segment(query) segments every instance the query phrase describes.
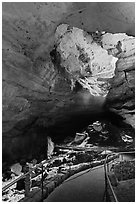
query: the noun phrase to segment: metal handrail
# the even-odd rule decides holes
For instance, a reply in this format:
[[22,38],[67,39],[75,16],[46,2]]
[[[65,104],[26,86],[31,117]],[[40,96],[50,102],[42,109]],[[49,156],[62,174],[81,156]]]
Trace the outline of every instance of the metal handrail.
[[10,187],[16,183],[20,180],[24,178],[29,174],[33,172],[31,171],[33,171],[37,168],[44,168],[42,167],[46,162],[47,164],[50,160],[50,162],[55,159],[59,157],[53,157],[53,158],[48,160],[44,160],[38,164],[33,167],[33,169],[29,170],[30,171],[20,176],[9,183],[3,187],[2,188],[2,192],[6,190]]
[[20,176],[6,185],[3,187],[2,188],[2,192],[6,190],[20,180],[26,177],[27,174],[28,176],[29,172],[27,172],[27,173]]
[[[44,160],[38,164],[33,167],[34,168],[30,170],[26,173],[20,176],[6,185],[2,188],[2,192],[6,190],[16,183],[20,180],[24,178],[33,171],[35,170],[35,169],[40,167],[42,169],[41,173],[38,174],[38,175],[42,173],[42,180],[41,178],[42,184],[42,199],[43,197],[43,178],[44,180],[43,174],[44,168],[43,170],[43,166],[46,162],[48,165],[48,162],[50,162],[55,159],[59,157],[57,156],[50,159],[46,160]],[[105,159],[104,166],[105,174],[105,178],[107,179],[111,190],[114,198],[116,202],[118,202],[117,199],[116,195],[115,194],[109,178],[107,172],[106,165],[108,162],[108,158],[113,155],[117,155],[125,153],[135,153],[135,151],[131,151],[133,152],[121,152],[108,154]]]
[[16,183],[20,180],[24,178],[34,170],[36,168],[41,166],[39,165],[40,166],[35,166],[33,169],[22,175],[12,181],[6,185],[2,188],[2,192],[6,190],[10,187]]
[[114,198],[115,202],[119,202],[118,201],[117,197],[114,191],[110,180],[107,174],[107,179],[112,193]]
[[132,152],[116,152],[118,153],[114,152],[116,153],[111,153],[107,155],[105,160],[104,165],[105,176],[106,180],[105,179],[106,185],[106,189],[107,187],[107,180],[110,187],[112,194],[114,198],[115,202],[119,202],[118,201],[117,197],[114,191],[110,180],[107,173],[107,170],[109,170],[109,168],[106,168],[107,162],[108,164],[108,159],[109,157],[114,155],[117,156],[122,154],[126,154],[135,153],[135,151],[130,151]]
[[108,154],[106,157],[104,164],[105,177],[106,187],[106,192],[107,190],[107,181],[108,183],[110,188],[115,201],[115,202],[119,202],[118,201],[117,197],[114,191],[109,178],[107,172],[108,168],[107,170],[106,165],[108,162],[108,158],[111,156],[116,155],[117,157],[117,153],[110,153],[112,154]]

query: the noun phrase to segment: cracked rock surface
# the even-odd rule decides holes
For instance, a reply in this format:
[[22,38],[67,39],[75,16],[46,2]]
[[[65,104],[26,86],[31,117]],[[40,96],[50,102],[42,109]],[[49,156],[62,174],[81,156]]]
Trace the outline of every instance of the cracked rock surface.
[[[116,61],[117,63],[117,58],[113,56],[108,54],[107,50],[101,47],[102,41],[101,39],[103,34],[100,34],[100,44],[89,34],[82,30],[75,27],[71,28],[67,25],[63,24],[65,25],[60,25],[57,29],[55,34],[57,41],[57,47],[56,52],[60,53],[61,59],[60,66],[63,67],[59,69],[65,69],[67,75],[70,75],[71,83],[72,81],[72,86],[75,86],[75,81],[77,81],[84,87],[82,88],[87,88],[93,96],[101,96],[105,97],[107,94],[109,90],[109,80],[114,77],[115,67]],[[99,35],[97,31],[96,35]]]

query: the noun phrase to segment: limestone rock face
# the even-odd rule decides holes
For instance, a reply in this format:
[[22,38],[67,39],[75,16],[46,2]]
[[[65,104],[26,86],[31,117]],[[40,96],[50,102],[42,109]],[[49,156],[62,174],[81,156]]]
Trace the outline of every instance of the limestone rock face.
[[105,33],[104,32],[100,33],[99,32],[88,34],[82,30],[77,28],[71,28],[65,24],[58,27],[56,33],[57,45],[56,52],[59,53],[61,58],[60,63],[60,70],[65,71],[71,80],[72,84],[72,88],[75,87],[75,82],[78,82],[85,88],[94,96],[101,96],[106,97],[106,107],[111,110],[117,113],[124,118],[126,122],[130,124],[134,127],[134,116],[135,112],[134,108],[135,102],[134,100],[135,94],[135,38],[122,33],[117,34]]
[[112,37],[112,34],[107,34],[103,39],[103,46],[104,48],[105,46],[109,53],[115,56],[117,55],[118,60],[116,64],[116,66],[115,75],[111,84],[111,87],[109,92],[107,96],[106,105],[110,109],[120,115],[124,118],[126,122],[134,127],[135,125],[135,38],[133,37],[128,37],[127,35],[123,34],[114,34]]
[[109,90],[109,84],[108,80],[109,80],[114,77],[115,67],[116,61],[117,63],[117,58],[112,56],[108,54],[107,50],[103,49],[98,41],[96,42],[93,37],[89,34],[80,29],[74,27],[70,29],[69,25],[62,24],[57,28],[55,36],[56,36],[57,42],[57,47],[56,51],[57,53],[58,51],[61,56],[61,60],[60,64],[62,68],[66,71],[67,75],[70,75],[70,79],[72,80],[72,89],[74,85],[75,87],[75,82],[77,81],[84,87],[82,88],[87,88],[93,96],[101,96],[105,97],[107,94]]

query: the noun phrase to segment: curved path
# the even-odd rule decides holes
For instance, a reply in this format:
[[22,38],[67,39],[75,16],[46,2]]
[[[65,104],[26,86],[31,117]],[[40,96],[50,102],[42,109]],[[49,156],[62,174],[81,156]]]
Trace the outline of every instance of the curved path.
[[46,202],[103,202],[105,190],[105,184],[104,169],[104,165],[88,170],[76,174],[67,180],[60,186],[54,190],[52,194],[48,196],[48,198],[43,201]]
[[[89,170],[86,170],[77,174],[76,174],[68,179],[64,182],[58,187],[54,190],[52,194],[49,195],[47,199],[44,200],[44,202],[102,202],[104,201],[105,189],[105,180],[104,165],[100,165],[102,166],[99,166]],[[118,160],[120,161],[121,159],[130,160],[134,158],[134,154],[121,154],[123,158],[123,159],[119,157]]]

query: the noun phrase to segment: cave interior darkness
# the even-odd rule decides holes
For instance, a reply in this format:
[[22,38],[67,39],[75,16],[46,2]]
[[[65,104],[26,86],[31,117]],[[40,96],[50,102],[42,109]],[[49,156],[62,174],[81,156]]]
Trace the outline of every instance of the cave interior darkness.
[[[92,111],[93,112],[85,112],[77,114],[70,114],[63,120],[61,120],[57,122],[53,125],[48,127],[45,127],[41,125],[35,124],[35,123],[29,127],[24,128],[24,132],[26,129],[25,136],[25,137],[29,138],[28,135],[33,135],[35,132],[35,136],[33,138],[33,144],[32,141],[31,142],[32,138],[31,136],[28,142],[30,143],[29,147],[29,151],[26,146],[26,150],[26,154],[25,154],[18,149],[19,155],[19,157],[16,157],[15,161],[13,157],[9,158],[9,154],[3,153],[3,169],[4,171],[5,162],[11,164],[19,161],[22,159],[27,159],[27,161],[31,161],[35,157],[39,162],[44,159],[47,158],[47,136],[51,137],[52,141],[56,144],[64,144],[64,140],[67,138],[72,137],[70,138],[75,138],[76,132],[81,132],[87,128],[87,126],[91,124],[96,121],[99,121],[110,124],[113,126],[114,134],[112,132],[111,138],[112,146],[115,141],[117,145],[117,134],[119,133],[119,129],[127,129],[131,131],[133,136],[134,135],[134,131],[132,127],[131,126],[124,123],[121,117],[114,113],[109,111],[101,111],[97,113]],[[35,144],[35,149],[34,147]]]
[[93,123],[93,122],[101,120],[110,122],[115,126],[119,128],[125,125],[123,122],[121,117],[112,112],[109,111],[103,112],[104,111],[97,113],[89,113],[91,112],[81,114],[73,115],[69,116],[66,120],[56,123],[55,125],[48,128],[48,133],[55,143],[59,143],[63,142],[64,139],[69,136],[74,137],[76,132],[82,132],[88,125]]

